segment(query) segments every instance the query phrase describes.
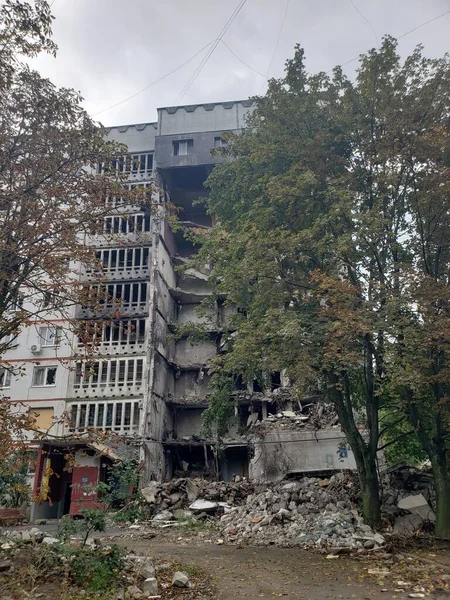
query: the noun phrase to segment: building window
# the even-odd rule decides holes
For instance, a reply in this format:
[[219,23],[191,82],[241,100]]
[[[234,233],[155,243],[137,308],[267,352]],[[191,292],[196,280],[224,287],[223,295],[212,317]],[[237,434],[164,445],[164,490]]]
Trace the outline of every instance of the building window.
[[132,214],[134,215],[129,215],[110,217],[106,217],[104,220],[104,224],[103,233],[110,234],[126,234],[133,233],[150,232],[150,227],[151,219],[149,214]]
[[123,185],[125,190],[132,193],[125,196],[106,196],[105,200],[105,204],[109,206],[115,207],[128,205],[137,206],[141,206],[149,203],[152,191],[152,184],[148,183],[143,183],[128,183]]
[[19,293],[12,299],[11,304],[11,310],[15,312],[21,311],[23,307],[24,299],[24,294],[20,293]]
[[139,401],[114,401],[112,402],[95,402],[72,404],[70,412],[70,430],[75,431],[82,431],[89,427],[107,430],[111,430],[125,434],[133,431],[137,431],[139,423]]
[[227,147],[227,142],[220,137],[214,137],[214,147],[217,148]]
[[51,325],[46,326],[39,328],[39,335],[42,347],[46,347],[55,346],[59,344],[61,340],[62,336],[62,329],[63,328]]
[[101,263],[103,271],[123,271],[135,269],[142,270],[148,270],[149,266],[149,255],[150,251],[149,247],[137,247],[139,248],[118,249],[107,249],[99,251],[96,254],[97,259]]
[[89,365],[85,363],[77,363],[76,367],[74,388],[86,388],[109,387],[122,388],[125,386],[138,386],[142,385],[143,381],[144,359],[129,358],[129,359],[102,360]]
[[34,423],[34,428],[40,431],[48,431],[53,426],[54,422],[54,408],[50,407],[31,409],[29,412],[29,416],[33,419]]
[[56,381],[56,376],[57,366],[49,366],[47,367],[35,367],[33,373],[33,386],[51,386],[55,385]]
[[153,152],[144,152],[146,153],[131,154],[120,156],[116,159],[112,160],[110,164],[100,163],[97,166],[96,170],[98,174],[111,174],[113,175],[117,173],[123,175],[131,174],[136,175],[136,174],[147,175],[151,174],[153,170]]
[[3,367],[0,367],[0,388],[9,388],[11,383],[11,374],[8,370]]
[[191,138],[186,140],[172,141],[173,147],[173,156],[183,156],[191,154],[193,149],[193,141]]
[[120,321],[114,320],[104,323],[93,321],[82,322],[80,326],[79,339],[78,346],[89,344],[100,343],[104,346],[113,347],[119,347],[129,345],[134,345],[143,344],[145,341],[146,319],[131,319]]

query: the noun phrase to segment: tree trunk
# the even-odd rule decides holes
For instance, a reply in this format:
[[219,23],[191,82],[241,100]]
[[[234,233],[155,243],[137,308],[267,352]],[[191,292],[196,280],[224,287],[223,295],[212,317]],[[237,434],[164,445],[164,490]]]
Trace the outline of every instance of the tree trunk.
[[368,453],[363,456],[362,465],[358,464],[361,461],[357,461],[359,479],[361,490],[362,510],[365,523],[375,528],[380,522],[381,518],[378,475],[376,465],[375,458]]
[[432,462],[432,468],[433,472],[436,496],[436,515],[435,534],[438,539],[450,540],[450,474],[445,455],[443,457],[437,456]]
[[331,391],[334,404],[339,417],[339,421],[354,455],[361,489],[362,509],[363,516],[365,523],[372,527],[376,527],[380,523],[381,517],[378,475],[376,465],[376,445],[378,431],[369,431],[370,441],[374,442],[373,446],[364,439],[359,430],[355,422],[351,405],[350,400],[346,403],[342,390],[338,389],[336,374],[327,372],[329,380],[333,385]]

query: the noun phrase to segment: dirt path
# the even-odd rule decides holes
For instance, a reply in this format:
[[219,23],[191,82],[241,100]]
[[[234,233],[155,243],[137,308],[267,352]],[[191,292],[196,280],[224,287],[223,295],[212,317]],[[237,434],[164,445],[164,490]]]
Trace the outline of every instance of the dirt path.
[[201,568],[213,577],[219,591],[218,600],[255,600],[261,598],[285,597],[290,599],[313,600],[388,600],[399,596],[382,592],[375,582],[361,580],[361,574],[365,565],[347,558],[328,560],[321,556],[296,549],[268,548],[252,548],[199,543],[193,540],[188,543],[183,540],[176,543],[159,542],[154,540],[135,540],[132,545],[126,544],[131,551],[155,556],[172,558],[187,566],[194,565]]

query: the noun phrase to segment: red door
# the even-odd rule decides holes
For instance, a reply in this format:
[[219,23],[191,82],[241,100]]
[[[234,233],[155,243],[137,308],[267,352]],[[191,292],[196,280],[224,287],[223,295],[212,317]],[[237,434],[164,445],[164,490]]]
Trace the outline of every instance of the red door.
[[69,515],[77,515],[81,514],[81,508],[99,508],[102,506],[100,501],[98,500],[97,493],[92,488],[96,486],[98,482],[99,471],[99,467],[78,467],[74,466],[72,474],[72,490]]

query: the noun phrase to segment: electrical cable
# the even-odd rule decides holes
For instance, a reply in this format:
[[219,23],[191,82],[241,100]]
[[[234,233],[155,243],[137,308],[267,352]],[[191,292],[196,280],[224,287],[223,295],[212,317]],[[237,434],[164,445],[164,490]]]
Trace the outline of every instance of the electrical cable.
[[[278,48],[281,37],[282,32],[288,11],[290,0],[286,0],[285,10],[284,13],[280,28],[278,34],[276,44],[272,55],[266,75],[266,81],[269,77],[270,71]],[[264,86],[264,82],[260,89],[259,95],[260,94],[261,95]]]
[[[423,27],[449,14],[450,14],[450,10],[449,10],[413,28],[402,34],[396,38],[397,40],[401,39]],[[339,65],[341,68],[359,59],[360,55],[357,56]],[[331,69],[325,73],[327,74],[330,73],[335,69]]]
[[225,34],[245,4],[247,0],[241,0],[240,4],[235,9],[225,25],[214,42],[212,47],[191,76],[174,101],[173,105],[178,106],[181,101],[195,81],[212,55]]
[[232,54],[245,66],[252,71],[268,80],[268,77],[263,73],[255,69],[249,65],[233,51],[229,45],[222,39],[221,41]]
[[375,30],[371,23],[369,21],[361,11],[356,5],[354,2],[354,0],[350,0],[350,2],[355,10],[356,10],[363,19],[365,21],[372,31],[376,40],[377,45],[379,45],[379,40]]
[[182,68],[194,59],[213,43],[216,40],[212,40],[204,46],[193,55],[184,62],[174,69],[166,74],[155,80],[151,82],[137,92],[126,98],[99,111],[93,114],[96,116],[100,114],[118,106],[134,98],[151,87],[155,85],[166,78]]

